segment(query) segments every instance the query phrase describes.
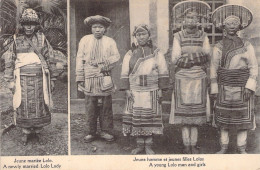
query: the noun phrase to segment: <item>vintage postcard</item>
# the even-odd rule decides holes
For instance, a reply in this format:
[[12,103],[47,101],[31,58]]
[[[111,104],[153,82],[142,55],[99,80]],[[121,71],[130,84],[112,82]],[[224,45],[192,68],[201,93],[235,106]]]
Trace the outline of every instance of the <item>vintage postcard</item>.
[[57,0],[53,1],[35,0],[1,0],[0,6],[1,28],[0,46],[1,104],[1,169],[121,169],[203,169],[207,170],[238,169],[260,170],[260,51],[259,16],[260,2],[251,0]]
[[1,45],[1,87],[0,92],[1,104],[0,108],[1,114],[1,156],[29,156],[52,155],[68,155],[68,102],[67,59],[68,55],[67,50],[67,1],[32,1],[34,0],[23,1],[3,0],[1,3],[1,37],[0,41]]

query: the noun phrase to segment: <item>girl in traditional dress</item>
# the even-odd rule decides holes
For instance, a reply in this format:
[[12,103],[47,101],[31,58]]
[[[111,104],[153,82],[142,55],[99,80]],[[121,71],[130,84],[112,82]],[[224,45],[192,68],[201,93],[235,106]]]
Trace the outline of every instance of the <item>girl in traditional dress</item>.
[[5,71],[4,78],[9,84],[9,88],[14,92],[13,101],[13,107],[15,111],[15,124],[19,127],[21,127],[24,134],[22,138],[24,145],[27,145],[27,140],[30,134],[35,134],[39,141],[39,134],[43,127],[51,123],[51,118],[50,107],[52,107],[51,88],[55,79],[51,74],[50,59],[53,58],[53,50],[43,33],[39,32],[36,30],[40,23],[38,16],[34,10],[30,9],[26,9],[23,13],[20,20],[24,33],[12,36],[13,42],[11,43],[9,49],[2,55],[5,59]]
[[[172,54],[172,62],[175,66],[175,85],[172,96],[171,110],[169,123],[182,125],[182,136],[184,147],[184,153],[189,154],[197,154],[199,151],[196,146],[197,145],[198,131],[198,126],[205,124],[207,119],[207,113],[210,114],[209,109],[209,99],[207,89],[207,75],[206,71],[210,53],[210,47],[209,40],[205,32],[198,29],[198,24],[207,19],[207,14],[210,8],[209,5],[204,2],[198,1],[184,1],[175,5],[173,9],[174,17],[183,16],[184,22],[183,20],[182,30],[174,34]],[[179,13],[183,11],[185,13]]]
[[125,90],[127,98],[126,101],[126,108],[125,113],[123,116],[123,131],[124,135],[129,134],[136,137],[137,147],[132,152],[132,154],[137,154],[142,152],[145,150],[146,154],[154,154],[154,152],[151,148],[153,141],[153,134],[163,134],[163,128],[161,107],[162,89],[168,88],[168,71],[166,61],[164,55],[152,43],[150,36],[150,31],[147,25],[142,24],[135,27],[133,34],[137,41],[137,46],[133,44],[133,49],[127,52],[123,60],[121,76],[121,90]]
[[218,8],[213,12],[212,19],[217,28],[224,29],[225,33],[222,41],[215,45],[213,52],[213,58],[211,64],[211,93],[216,100],[215,114],[214,115],[216,125],[220,128],[220,139],[221,149],[217,154],[223,154],[227,152],[229,141],[229,133],[233,128],[237,133],[237,145],[239,153],[246,154],[247,134],[247,130],[255,128],[254,105],[254,95],[256,88],[256,80],[258,73],[258,66],[257,61],[253,47],[249,41],[248,41],[237,36],[237,31],[241,30],[248,26],[252,21],[252,14],[249,9],[238,5],[225,5]]

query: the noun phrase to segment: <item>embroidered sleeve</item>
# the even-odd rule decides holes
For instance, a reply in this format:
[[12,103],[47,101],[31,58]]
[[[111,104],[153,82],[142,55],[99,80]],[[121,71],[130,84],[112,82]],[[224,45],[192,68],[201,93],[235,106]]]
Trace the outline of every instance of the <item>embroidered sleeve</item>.
[[176,33],[174,36],[172,51],[172,63],[175,64],[176,64],[177,60],[181,57],[181,49],[179,35]]
[[212,54],[211,46],[210,45],[208,35],[207,37],[206,32],[205,34],[204,32],[205,36],[203,43],[203,52],[205,55],[204,57],[206,61],[205,66],[207,75],[211,74],[209,73],[209,69],[208,69],[210,66],[210,62]]
[[56,63],[53,49],[48,40],[44,37],[44,45],[42,49],[42,54],[44,57],[48,66],[50,72],[51,80],[56,80],[59,75],[56,68]]
[[220,49],[215,46],[213,50],[213,53],[211,61],[210,70],[211,87],[211,94],[215,94],[218,93],[217,75],[217,71],[219,66],[222,53]]
[[83,59],[85,54],[84,52],[85,44],[85,40],[86,39],[82,38],[79,43],[78,52],[77,51],[76,62],[76,82],[85,81],[84,74],[84,62],[83,64],[84,60]]
[[206,34],[203,42],[203,52],[208,55],[208,58],[211,54],[211,48],[208,37],[207,38]]
[[248,68],[250,72],[250,75],[245,87],[246,88],[247,88],[253,91],[256,91],[257,80],[258,72],[258,63],[255,55],[255,51],[252,45],[250,43],[247,48],[248,52]]
[[16,52],[15,46],[15,42],[13,41],[14,42],[10,43],[9,47],[6,52],[2,55],[2,57],[5,61],[4,79],[7,82],[13,82],[14,80],[14,76],[15,60],[16,53],[15,50]]
[[101,69],[105,71],[109,71],[111,70],[115,67],[117,62],[120,58],[120,55],[117,48],[116,42],[112,39],[109,40],[111,40],[110,43],[111,41],[110,46],[110,56],[107,57],[109,58],[107,58],[105,66]]
[[122,65],[122,68],[120,80],[120,90],[128,90],[130,89],[129,76],[130,73],[129,72],[130,68],[129,70],[129,62],[131,58],[132,54],[132,51],[128,51],[124,57]]
[[165,56],[159,51],[157,54],[158,71],[158,83],[159,89],[164,89],[169,88],[170,84],[169,83],[169,73],[167,64],[165,58]]

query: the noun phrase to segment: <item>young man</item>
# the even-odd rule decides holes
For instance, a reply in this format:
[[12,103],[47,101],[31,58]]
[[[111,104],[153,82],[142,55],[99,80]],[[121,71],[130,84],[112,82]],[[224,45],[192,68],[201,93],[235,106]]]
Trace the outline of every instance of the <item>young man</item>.
[[[174,76],[175,84],[172,96],[171,112],[169,124],[177,124],[182,126],[182,137],[184,148],[184,154],[196,154],[200,152],[197,148],[198,130],[198,126],[206,124],[207,118],[207,112],[209,115],[209,104],[207,88],[207,69],[210,53],[210,47],[209,40],[205,32],[199,29],[199,24],[206,19],[210,8],[210,6],[204,2],[198,1],[184,1],[174,5],[173,12],[176,20],[183,19],[182,26],[182,30],[174,34],[172,54],[172,62],[175,67],[175,78]],[[182,17],[184,18],[177,18]]]
[[9,48],[3,56],[5,59],[5,73],[4,77],[7,82],[9,82],[9,88],[14,92],[13,101],[13,105],[15,112],[14,116],[16,125],[22,128],[24,135],[22,140],[26,146],[29,135],[34,134],[39,138],[39,134],[43,127],[51,123],[51,118],[50,107],[52,106],[51,89],[53,87],[54,83],[53,70],[50,65],[50,61],[53,57],[53,50],[43,33],[39,32],[39,27],[40,21],[36,12],[32,9],[25,9],[20,20],[22,27],[21,34],[15,35],[13,37],[13,42],[11,43]]
[[237,32],[250,25],[252,18],[252,13],[245,7],[237,5],[227,5],[220,7],[213,12],[212,19],[217,28],[223,29],[224,33],[223,40],[216,44],[213,51],[213,58],[211,62],[211,75],[210,73],[211,81],[211,93],[214,97],[216,99],[215,118],[216,125],[220,128],[220,139],[221,149],[217,154],[223,154],[227,152],[229,141],[229,132],[234,129],[237,133],[237,145],[239,153],[246,153],[247,131],[255,128],[254,107],[254,93],[256,89],[256,80],[258,73],[258,66],[253,46],[248,41],[238,37]]
[[[97,124],[97,119],[99,116],[99,120],[101,129],[100,137],[108,141],[113,141],[114,137],[110,134],[113,127],[112,97],[111,95],[114,88],[111,76],[111,71],[114,67],[116,62],[120,59],[120,57],[115,41],[111,38],[104,35],[111,22],[111,19],[101,16],[97,15],[88,17],[84,21],[84,23],[91,27],[92,34],[84,36],[80,41],[76,61],[76,80],[78,84],[79,90],[83,91],[85,95],[86,108],[87,120],[87,136],[84,138],[86,142],[91,142],[96,138]],[[98,103],[103,103],[99,114],[98,112]]]

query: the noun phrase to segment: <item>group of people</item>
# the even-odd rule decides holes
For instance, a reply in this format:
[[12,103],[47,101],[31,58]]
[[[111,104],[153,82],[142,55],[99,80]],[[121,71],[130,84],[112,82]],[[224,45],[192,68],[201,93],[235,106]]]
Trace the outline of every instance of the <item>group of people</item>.
[[[154,154],[152,147],[154,134],[163,134],[163,126],[161,105],[162,101],[162,90],[173,89],[169,124],[178,124],[182,126],[182,137],[184,148],[184,153],[193,154],[199,153],[197,146],[198,126],[204,125],[210,118],[210,108],[209,91],[214,101],[214,111],[213,122],[220,130],[220,142],[221,148],[218,153],[223,154],[227,152],[229,141],[229,131],[233,129],[237,130],[237,145],[239,153],[246,153],[247,131],[255,128],[254,105],[254,95],[256,88],[256,81],[258,74],[258,67],[254,49],[250,42],[237,36],[237,32],[249,26],[252,21],[252,13],[247,8],[237,5],[225,5],[218,8],[213,12],[211,18],[214,25],[218,28],[223,30],[223,39],[216,44],[212,50],[206,33],[201,29],[208,17],[209,5],[201,1],[191,1],[187,0],[179,3],[173,8],[174,16],[181,18],[181,30],[174,34],[171,60],[174,83],[173,87],[169,82],[169,69],[163,53],[153,44],[149,27],[144,24],[139,25],[134,28],[133,35],[136,41],[132,44],[132,48],[126,54],[123,59],[119,90],[125,91],[126,95],[125,110],[123,114],[123,134],[135,137],[137,147],[131,151],[133,155],[144,152],[148,154]],[[5,70],[4,77],[14,95],[13,103],[15,124],[22,128],[23,134],[22,141],[26,145],[30,135],[34,134],[38,138],[42,128],[51,123],[51,113],[52,101],[51,92],[56,79],[51,62],[54,56],[52,47],[39,28],[40,21],[36,12],[31,9],[26,9],[20,19],[21,28],[19,33],[10,38],[8,50],[3,54],[5,61]],[[80,40],[76,60],[76,80],[80,91],[84,92],[87,118],[87,136],[83,139],[87,142],[93,141],[98,136],[108,141],[115,140],[112,134],[113,124],[112,95],[115,89],[111,75],[111,71],[117,64],[120,58],[116,43],[113,39],[104,35],[111,23],[111,19],[103,16],[97,15],[85,18],[84,23],[91,28],[92,34],[85,36]],[[97,134],[97,119],[99,119],[101,132]],[[210,82],[207,75],[210,69]]]
[[[252,21],[252,14],[246,7],[235,5],[225,5],[218,8],[212,13],[212,21],[216,27],[223,30],[223,39],[215,45],[212,51],[206,32],[201,29],[202,23],[207,19],[210,6],[204,2],[198,1],[184,1],[175,5],[172,12],[180,12],[183,18],[181,30],[174,35],[171,59],[171,64],[174,65],[173,87],[169,84],[169,74],[168,65],[162,52],[152,43],[150,30],[146,24],[140,24],[134,28],[133,35],[136,41],[132,44],[132,48],[126,54],[123,59],[119,90],[125,91],[126,97],[125,110],[123,114],[122,131],[124,135],[134,136],[136,140],[136,148],[132,150],[132,154],[136,154],[146,152],[146,154],[154,154],[152,147],[154,134],[163,134],[162,111],[161,107],[162,99],[162,91],[172,88],[173,90],[169,123],[182,125],[182,138],[184,147],[183,152],[187,154],[195,154],[199,153],[197,146],[198,126],[204,125],[210,118],[210,107],[209,92],[214,100],[214,109],[213,124],[220,128],[220,140],[221,150],[216,153],[223,154],[227,152],[229,140],[229,131],[233,129],[237,130],[237,145],[239,153],[246,153],[247,131],[255,128],[254,107],[254,93],[256,89],[256,80],[258,72],[258,67],[254,49],[250,42],[237,36],[237,32],[248,26]],[[93,34],[84,36],[80,41],[76,61],[76,80],[78,84],[78,90],[84,92],[87,118],[87,135],[84,139],[87,143],[95,140],[98,136],[108,141],[114,141],[112,133],[113,123],[112,100],[111,96],[114,91],[114,85],[111,76],[111,71],[115,66],[120,57],[115,41],[104,35],[112,20],[106,17],[97,15],[88,17],[84,21],[91,29]],[[99,118],[101,132],[97,133],[97,118]],[[210,69],[210,83],[207,73]]]

